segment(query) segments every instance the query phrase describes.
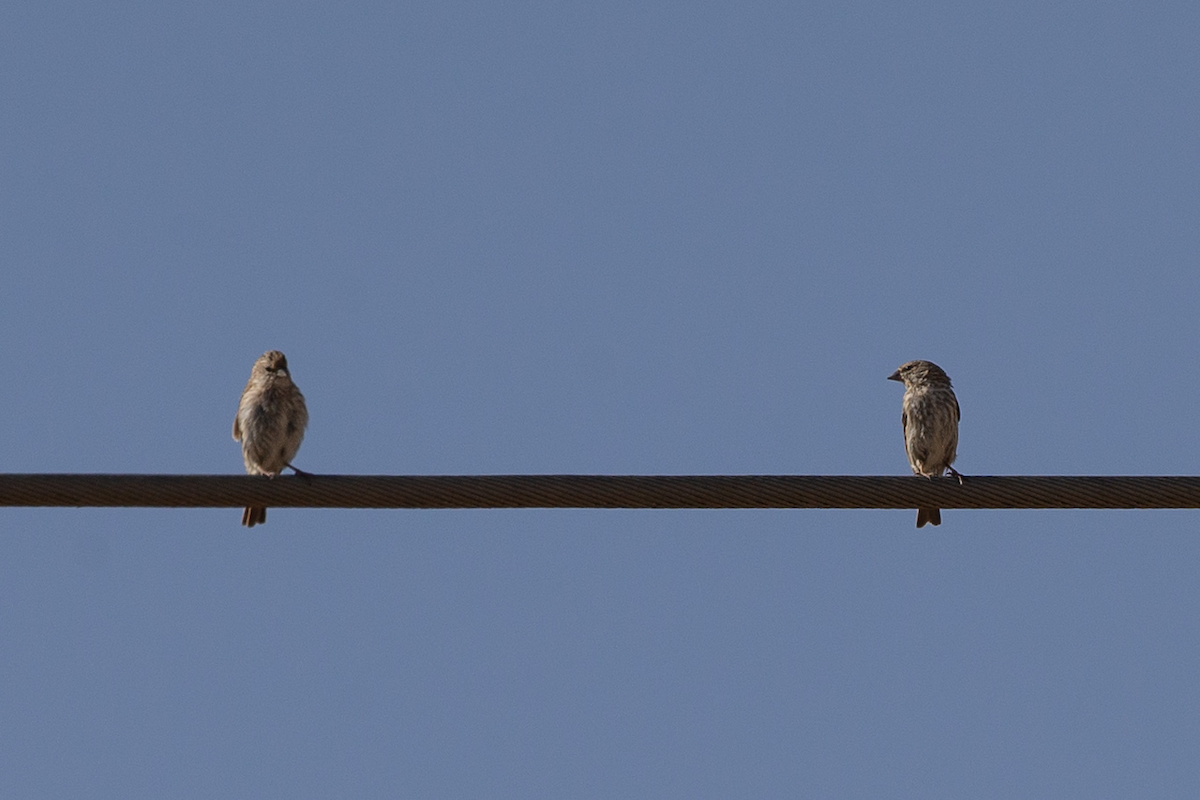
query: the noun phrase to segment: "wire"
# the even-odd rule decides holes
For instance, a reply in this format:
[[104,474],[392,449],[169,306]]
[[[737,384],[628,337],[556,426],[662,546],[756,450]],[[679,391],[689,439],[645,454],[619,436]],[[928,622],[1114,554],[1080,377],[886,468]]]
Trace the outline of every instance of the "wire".
[[248,506],[329,508],[829,508],[900,509],[935,507],[954,509],[1047,509],[1200,508],[1200,476],[968,476],[962,485],[952,478],[927,479],[915,476],[805,476],[774,475],[710,476],[562,475],[411,476],[284,476],[272,480],[259,476],[96,474],[0,474],[0,506],[49,507],[234,507]]

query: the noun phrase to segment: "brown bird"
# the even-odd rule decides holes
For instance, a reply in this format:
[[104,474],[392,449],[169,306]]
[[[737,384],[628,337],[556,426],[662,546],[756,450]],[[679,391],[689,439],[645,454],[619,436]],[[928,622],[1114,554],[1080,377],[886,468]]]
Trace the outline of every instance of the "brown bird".
[[[904,382],[905,388],[902,407],[902,420],[907,456],[914,474],[927,477],[940,476],[947,470],[962,483],[962,477],[951,465],[956,457],[960,409],[949,378],[941,368],[929,361],[915,360],[901,365],[888,379]],[[937,526],[941,523],[940,508],[919,508],[915,527],[920,528],[927,523]]]
[[[303,396],[291,379],[284,353],[272,350],[265,353],[256,361],[241,397],[233,426],[233,440],[241,442],[246,473],[253,475],[264,475],[274,479],[286,466],[299,475],[309,475],[290,464],[301,444],[308,421],[308,414]],[[251,506],[244,509],[242,524],[250,527],[266,521],[266,507]]]

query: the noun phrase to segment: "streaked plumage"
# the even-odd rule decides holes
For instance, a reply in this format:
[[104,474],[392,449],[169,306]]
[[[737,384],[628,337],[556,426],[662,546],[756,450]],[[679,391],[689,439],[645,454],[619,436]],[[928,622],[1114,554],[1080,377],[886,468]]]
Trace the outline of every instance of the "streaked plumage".
[[[241,397],[233,426],[233,439],[241,442],[245,469],[248,474],[275,477],[286,467],[296,470],[290,463],[300,447],[308,421],[308,414],[303,396],[291,379],[285,355],[278,351],[268,351],[255,362],[251,375]],[[266,521],[266,507],[246,507],[241,522],[249,527]]]
[[[905,387],[902,408],[902,420],[907,456],[914,474],[927,477],[942,476],[947,469],[955,476],[961,478],[951,465],[956,457],[960,409],[949,378],[941,368],[928,361],[917,360],[904,363],[888,379],[904,382]],[[940,509],[936,508],[918,509],[916,527],[920,528],[929,523],[936,526],[941,524]]]

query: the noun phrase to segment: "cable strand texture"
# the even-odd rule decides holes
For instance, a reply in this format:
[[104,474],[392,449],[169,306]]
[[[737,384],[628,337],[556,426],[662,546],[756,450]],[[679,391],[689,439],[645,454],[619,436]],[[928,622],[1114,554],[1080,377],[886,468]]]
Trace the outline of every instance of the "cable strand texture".
[[812,476],[766,475],[712,476],[548,475],[416,476],[287,476],[271,479],[260,476],[59,474],[0,474],[0,506],[51,507],[240,507],[248,505],[319,508],[527,508],[692,509],[813,508],[911,509],[922,505],[952,509],[1068,509],[1200,508],[1200,476],[968,476],[962,486],[952,478],[929,479],[915,476]]

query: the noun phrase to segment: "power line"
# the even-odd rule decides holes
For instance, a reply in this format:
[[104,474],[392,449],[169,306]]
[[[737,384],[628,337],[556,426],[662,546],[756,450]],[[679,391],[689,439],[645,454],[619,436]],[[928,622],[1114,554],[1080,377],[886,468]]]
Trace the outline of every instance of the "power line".
[[1200,476],[969,476],[962,485],[952,478],[929,479],[913,476],[821,476],[763,475],[716,476],[558,475],[404,476],[285,476],[275,479],[240,475],[0,474],[0,506],[51,507],[234,507],[249,506],[327,508],[741,508],[821,508],[906,509],[934,506],[947,509],[1045,509],[1200,508]]

